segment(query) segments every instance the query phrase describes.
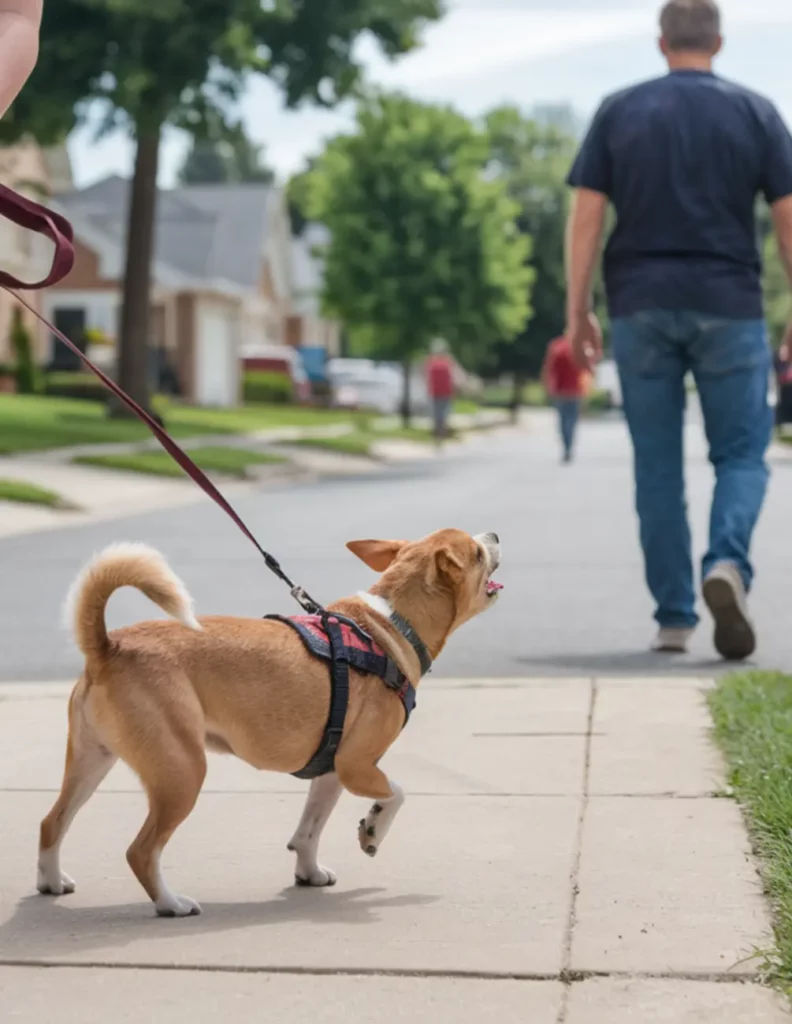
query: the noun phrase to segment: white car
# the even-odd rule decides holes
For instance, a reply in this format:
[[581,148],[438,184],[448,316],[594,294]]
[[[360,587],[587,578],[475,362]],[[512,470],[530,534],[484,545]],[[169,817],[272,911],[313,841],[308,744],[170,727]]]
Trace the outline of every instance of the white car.
[[[332,401],[334,406],[343,408],[368,409],[383,415],[395,415],[400,412],[403,392],[403,373],[399,364],[379,363],[365,359],[347,359],[337,358],[329,361],[327,371],[332,391]],[[411,397],[412,411],[418,413],[425,412],[429,405],[422,370],[415,370],[411,379]]]
[[622,397],[619,376],[615,361],[607,358],[598,364],[595,373],[594,390],[606,392],[610,397],[612,408],[622,408]]

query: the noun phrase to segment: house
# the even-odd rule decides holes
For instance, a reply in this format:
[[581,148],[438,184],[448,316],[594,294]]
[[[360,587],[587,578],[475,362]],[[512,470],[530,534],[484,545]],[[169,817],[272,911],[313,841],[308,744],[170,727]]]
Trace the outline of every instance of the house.
[[[17,146],[0,149],[0,182],[35,201],[46,203],[54,188],[59,185],[68,188],[71,183],[71,168],[65,147],[45,151],[32,141]],[[0,219],[0,251],[3,268],[22,281],[33,281],[43,279],[49,271],[52,247],[48,241],[4,219]],[[11,295],[0,289],[0,365],[14,363],[9,340],[9,333],[14,306],[19,307],[33,342],[33,354],[37,361],[41,362],[49,348],[47,333],[32,314],[16,302]],[[33,306],[41,311],[41,298],[39,292],[28,292],[26,296]]]
[[[161,190],[158,197],[152,282],[151,349],[158,351],[174,369],[184,397],[201,405],[234,405],[239,398],[241,354],[245,346],[283,344],[291,309],[291,230],[283,192],[262,184],[217,184]],[[88,355],[111,366],[114,362],[123,282],[129,181],[113,175],[85,189],[58,194],[53,205],[73,222],[77,256],[72,274],[44,295],[43,310],[56,326],[73,339],[86,334],[94,341]],[[52,366],[68,365],[68,354],[52,337],[50,353]]]

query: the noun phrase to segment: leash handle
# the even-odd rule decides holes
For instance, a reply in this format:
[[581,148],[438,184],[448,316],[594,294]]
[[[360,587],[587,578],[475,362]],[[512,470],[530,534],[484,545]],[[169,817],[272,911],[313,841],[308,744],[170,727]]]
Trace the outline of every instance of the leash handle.
[[233,507],[208,477],[155,419],[94,363],[62,332],[37,311],[16,289],[33,290],[42,289],[59,282],[71,271],[75,258],[73,228],[66,218],[22,196],[0,184],[0,215],[26,229],[45,236],[53,242],[55,250],[49,274],[42,280],[30,283],[23,282],[7,272],[0,271],[0,285],[44,325],[132,412],[146,425],[162,447],[197,485],[226,513],[259,552],[269,569],[290,588],[291,594],[308,614],[322,613],[323,609],[303,588],[297,586],[284,571],[277,560],[264,549]]

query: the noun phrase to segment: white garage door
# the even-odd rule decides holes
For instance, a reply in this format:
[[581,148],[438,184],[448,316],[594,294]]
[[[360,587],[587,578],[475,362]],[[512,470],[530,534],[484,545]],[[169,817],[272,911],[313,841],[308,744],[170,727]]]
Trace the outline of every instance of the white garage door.
[[198,307],[198,333],[196,377],[196,397],[199,404],[206,406],[234,406],[238,400],[239,360],[237,345],[237,319],[234,311],[222,304],[203,300]]

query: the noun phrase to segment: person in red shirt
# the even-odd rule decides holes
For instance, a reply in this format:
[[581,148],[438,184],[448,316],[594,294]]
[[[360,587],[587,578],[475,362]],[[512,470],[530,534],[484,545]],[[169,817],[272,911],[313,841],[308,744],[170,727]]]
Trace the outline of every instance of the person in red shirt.
[[432,344],[430,357],[427,361],[425,369],[428,393],[431,403],[435,437],[438,442],[445,438],[448,432],[448,421],[454,395],[453,364],[446,343],[441,339],[437,339]]
[[572,461],[576,430],[578,422],[581,404],[586,388],[585,372],[580,369],[573,357],[571,346],[565,337],[559,337],[549,344],[542,371],[542,382],[548,396],[558,410],[559,426],[563,449],[563,462],[568,463]]

